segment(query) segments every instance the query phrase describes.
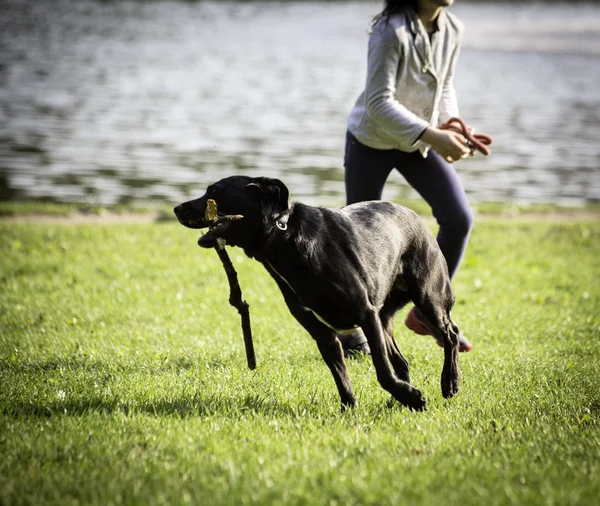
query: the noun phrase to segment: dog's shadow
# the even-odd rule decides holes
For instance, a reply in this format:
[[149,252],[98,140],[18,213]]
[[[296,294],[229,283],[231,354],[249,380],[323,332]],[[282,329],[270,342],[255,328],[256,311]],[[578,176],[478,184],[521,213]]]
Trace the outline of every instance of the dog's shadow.
[[[6,399],[0,404],[0,415],[16,419],[23,418],[78,417],[94,414],[112,415],[117,414],[133,415],[144,414],[158,417],[199,418],[208,418],[212,416],[223,416],[237,419],[248,414],[270,417],[298,417],[313,414],[319,417],[327,416],[338,417],[340,410],[333,391],[331,395],[321,392],[308,397],[282,396],[280,391],[273,391],[266,386],[266,390],[257,391],[253,386],[245,390],[220,390],[216,392],[212,388],[205,392],[200,388],[191,388],[172,392],[164,391],[156,392],[155,396],[146,392],[118,394],[87,392],[79,393],[75,390],[66,388],[70,393],[52,392],[29,398],[22,394],[18,398]],[[108,381],[112,383],[115,372],[103,362],[71,358],[16,366],[0,365],[0,371],[7,370],[13,373],[35,373],[44,377],[63,367],[80,372],[88,378],[88,383]],[[169,365],[163,364],[152,368],[154,373],[175,370],[181,372],[194,370],[227,368],[231,361],[218,359],[203,361],[188,357],[173,357]],[[316,355],[308,354],[300,359],[296,357],[296,365],[301,368],[304,362],[321,362]],[[352,363],[353,368],[365,367],[365,358],[360,358]],[[120,374],[132,372],[130,365],[119,368]]]

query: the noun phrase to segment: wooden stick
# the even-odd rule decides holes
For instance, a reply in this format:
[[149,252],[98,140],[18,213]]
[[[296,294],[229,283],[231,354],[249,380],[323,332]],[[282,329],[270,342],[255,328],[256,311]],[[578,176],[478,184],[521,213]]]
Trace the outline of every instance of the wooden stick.
[[249,304],[242,299],[242,294],[237,275],[233,265],[225,248],[225,240],[221,238],[216,239],[217,245],[215,248],[222,263],[227,276],[230,288],[230,292],[229,303],[237,309],[241,317],[241,322],[246,353],[247,362],[249,369],[254,370],[256,367],[256,361],[252,337],[249,309]]
[[[249,304],[242,299],[242,292],[239,283],[236,271],[225,248],[226,243],[223,238],[217,237],[215,248],[226,273],[230,288],[229,303],[238,310],[240,315],[248,367],[253,371],[256,367],[256,360],[252,337],[249,309]],[[209,225],[210,230],[220,226],[223,232],[227,229],[230,223],[243,217],[239,215],[218,217],[216,210],[216,202],[212,199],[208,201],[205,216],[205,220]]]

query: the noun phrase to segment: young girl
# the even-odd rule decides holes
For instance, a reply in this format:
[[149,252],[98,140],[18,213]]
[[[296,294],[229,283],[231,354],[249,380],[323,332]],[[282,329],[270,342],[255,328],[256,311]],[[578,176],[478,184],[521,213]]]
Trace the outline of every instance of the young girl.
[[[473,222],[473,217],[464,190],[452,163],[471,154],[465,136],[450,130],[436,128],[458,113],[453,77],[464,28],[458,19],[446,10],[455,0],[386,0],[384,10],[374,18],[368,48],[366,87],[357,100],[348,118],[345,157],[345,177],[347,204],[381,198],[384,185],[392,169],[398,170],[406,180],[429,204],[439,225],[438,242],[447,262],[451,278],[456,273],[468,241]],[[436,335],[417,308],[412,308],[406,320],[407,327],[419,335]],[[365,338],[360,329],[354,335],[340,337],[344,350],[370,353]],[[470,351],[473,345],[461,334],[460,351]]]

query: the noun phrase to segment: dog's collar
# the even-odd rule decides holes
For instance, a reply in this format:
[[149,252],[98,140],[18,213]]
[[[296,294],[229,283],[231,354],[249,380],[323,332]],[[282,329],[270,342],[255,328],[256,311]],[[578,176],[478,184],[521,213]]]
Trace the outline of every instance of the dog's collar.
[[285,212],[280,214],[276,217],[275,221],[275,225],[279,230],[283,231],[287,230],[289,217],[290,217],[289,212]]

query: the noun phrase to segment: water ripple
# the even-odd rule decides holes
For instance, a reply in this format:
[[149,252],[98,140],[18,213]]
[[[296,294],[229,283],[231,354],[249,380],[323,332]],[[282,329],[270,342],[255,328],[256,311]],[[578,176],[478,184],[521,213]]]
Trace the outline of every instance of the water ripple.
[[[346,116],[364,81],[368,21],[380,5],[373,2],[275,3],[144,1],[4,0],[0,10],[0,198],[38,197],[108,204],[135,201],[179,201],[201,192],[208,183],[227,174],[240,173],[281,177],[291,188],[295,197],[312,203],[341,204],[344,200],[342,157]],[[493,157],[477,157],[456,165],[473,201],[501,200],[580,203],[600,200],[600,145],[597,134],[600,116],[600,7],[589,4],[549,4],[481,5],[458,2],[454,10],[468,27],[456,82],[463,117],[479,131],[494,135]],[[393,173],[383,197],[415,196],[399,175]]]

